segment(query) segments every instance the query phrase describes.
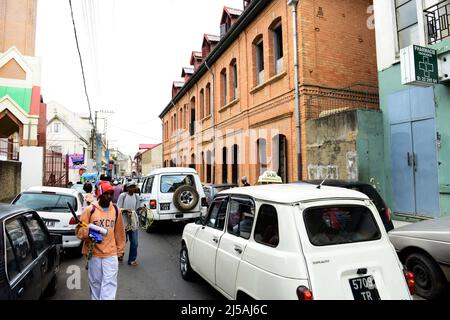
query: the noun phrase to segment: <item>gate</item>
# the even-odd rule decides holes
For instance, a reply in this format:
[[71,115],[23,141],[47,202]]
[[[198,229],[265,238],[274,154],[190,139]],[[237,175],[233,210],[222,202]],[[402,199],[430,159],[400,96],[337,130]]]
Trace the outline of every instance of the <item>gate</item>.
[[67,157],[60,153],[49,150],[47,150],[45,154],[45,158],[44,169],[45,167],[43,186],[59,187],[67,187],[68,181],[68,164]]

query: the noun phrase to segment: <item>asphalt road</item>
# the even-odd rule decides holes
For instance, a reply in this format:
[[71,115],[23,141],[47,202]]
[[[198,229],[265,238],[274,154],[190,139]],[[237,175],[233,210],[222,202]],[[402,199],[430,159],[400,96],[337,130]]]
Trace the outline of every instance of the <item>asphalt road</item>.
[[[118,282],[117,300],[151,300],[155,299],[166,300],[211,300],[224,299],[224,297],[203,280],[199,278],[193,282],[186,282],[181,277],[179,269],[179,253],[181,236],[184,225],[179,223],[164,225],[157,229],[155,233],[149,234],[144,231],[139,230],[138,267],[128,266],[127,261],[129,244],[128,242],[124,262],[120,263]],[[85,259],[64,254],[59,276],[56,294],[50,299],[63,300],[75,300],[90,299],[87,275],[85,268]]]

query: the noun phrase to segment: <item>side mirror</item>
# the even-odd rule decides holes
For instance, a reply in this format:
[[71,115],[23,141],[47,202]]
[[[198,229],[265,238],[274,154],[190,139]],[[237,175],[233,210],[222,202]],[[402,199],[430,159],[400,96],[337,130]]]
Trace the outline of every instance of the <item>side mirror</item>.
[[61,245],[63,244],[63,240],[62,235],[56,234],[50,234],[50,241],[52,245]]

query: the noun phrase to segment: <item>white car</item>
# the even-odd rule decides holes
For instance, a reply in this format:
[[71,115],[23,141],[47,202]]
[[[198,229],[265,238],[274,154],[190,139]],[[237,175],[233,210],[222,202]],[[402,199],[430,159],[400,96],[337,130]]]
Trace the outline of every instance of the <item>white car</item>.
[[150,209],[151,215],[153,222],[148,229],[150,233],[159,221],[171,221],[194,220],[207,212],[207,203],[205,194],[199,177],[197,173],[194,169],[181,167],[175,167],[173,168],[163,168],[153,170],[149,175],[144,178],[140,196],[141,206],[145,206]]
[[74,189],[51,187],[31,187],[21,193],[13,200],[12,204],[23,206],[35,210],[43,220],[47,227],[51,233],[59,234],[63,236],[63,249],[73,249],[81,253],[82,241],[75,236],[75,232],[76,222],[68,207],[67,202],[71,204],[77,215],[80,218],[86,205],[82,194]]
[[303,300],[319,299],[332,300],[350,299],[363,300],[396,299],[411,300],[414,287],[413,274],[404,270],[390,241],[376,208],[366,195],[352,190],[306,184],[289,185],[270,185],[229,189],[221,192],[214,199],[205,218],[185,226],[182,237],[182,247],[180,253],[180,267],[182,278],[190,281],[196,273],[208,282],[228,299]]

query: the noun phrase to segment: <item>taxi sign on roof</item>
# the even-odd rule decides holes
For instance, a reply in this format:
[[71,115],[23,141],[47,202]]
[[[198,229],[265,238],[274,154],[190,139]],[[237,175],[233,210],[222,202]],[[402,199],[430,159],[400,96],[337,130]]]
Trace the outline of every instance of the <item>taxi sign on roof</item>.
[[266,171],[259,177],[258,182],[259,183],[277,183],[281,184],[283,183],[281,177],[277,175],[277,173],[273,171]]

